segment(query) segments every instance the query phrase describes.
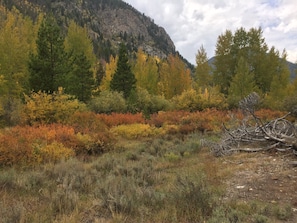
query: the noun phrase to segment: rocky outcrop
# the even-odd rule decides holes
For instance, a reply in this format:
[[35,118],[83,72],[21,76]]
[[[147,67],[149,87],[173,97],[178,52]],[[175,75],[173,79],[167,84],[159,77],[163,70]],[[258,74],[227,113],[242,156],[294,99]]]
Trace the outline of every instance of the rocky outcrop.
[[94,43],[94,48],[98,57],[109,58],[109,54],[114,54],[117,50],[118,43],[122,41],[126,42],[130,51],[136,51],[140,47],[146,52],[152,55],[162,58],[166,57],[168,54],[176,52],[174,44],[170,37],[163,28],[156,25],[152,19],[144,15],[128,4],[120,0],[33,0],[12,0],[8,1],[4,0],[0,0],[0,2],[9,8],[15,7],[24,14],[33,18],[37,18],[37,14],[41,12],[47,13],[52,12],[58,20],[59,24],[67,29],[67,25],[71,19],[77,23],[88,28],[91,37]]

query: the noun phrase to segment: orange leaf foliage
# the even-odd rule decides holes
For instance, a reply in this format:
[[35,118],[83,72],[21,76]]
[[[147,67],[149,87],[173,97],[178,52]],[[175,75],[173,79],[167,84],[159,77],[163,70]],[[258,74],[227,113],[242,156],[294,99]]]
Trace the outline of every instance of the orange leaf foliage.
[[100,117],[103,122],[109,127],[110,127],[127,124],[133,124],[137,123],[140,124],[144,124],[145,122],[145,120],[142,114],[142,113],[133,114],[129,113],[121,114],[123,113],[113,113],[111,114],[99,114]]

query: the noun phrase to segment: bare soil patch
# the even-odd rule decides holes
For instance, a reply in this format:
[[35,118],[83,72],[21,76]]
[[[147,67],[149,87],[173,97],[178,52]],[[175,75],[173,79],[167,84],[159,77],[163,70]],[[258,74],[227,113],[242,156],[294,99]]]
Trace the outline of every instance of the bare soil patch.
[[297,222],[297,168],[290,164],[292,161],[296,161],[297,157],[290,152],[286,153],[280,152],[262,152],[260,153],[239,153],[221,158],[223,167],[230,168],[232,169],[230,176],[225,181],[227,190],[223,200],[229,201],[234,200],[243,202],[260,201],[266,203],[282,205],[288,205],[292,208],[293,216],[288,222]]

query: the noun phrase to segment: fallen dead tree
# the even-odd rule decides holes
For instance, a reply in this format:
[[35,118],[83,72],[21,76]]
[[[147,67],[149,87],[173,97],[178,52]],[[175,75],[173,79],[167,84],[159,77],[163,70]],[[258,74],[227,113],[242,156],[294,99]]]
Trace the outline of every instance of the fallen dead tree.
[[214,155],[217,156],[229,155],[237,151],[256,152],[274,149],[280,151],[286,151],[291,150],[297,156],[297,130],[293,123],[285,119],[291,114],[289,113],[284,116],[268,122],[263,123],[262,120],[255,115],[255,108],[258,103],[260,98],[257,93],[252,93],[242,100],[239,105],[245,117],[242,121],[241,124],[237,129],[231,130],[225,127],[225,132],[221,139],[221,141],[217,143],[204,141],[211,150]]

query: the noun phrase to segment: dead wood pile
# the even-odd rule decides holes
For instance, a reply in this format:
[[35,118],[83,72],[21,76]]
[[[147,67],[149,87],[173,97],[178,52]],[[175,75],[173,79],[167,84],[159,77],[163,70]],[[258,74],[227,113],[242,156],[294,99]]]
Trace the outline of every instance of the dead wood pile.
[[245,117],[238,128],[233,130],[227,129],[225,126],[225,131],[219,143],[209,142],[201,142],[207,144],[211,151],[215,156],[220,156],[232,154],[232,153],[237,151],[254,152],[274,149],[280,151],[286,151],[291,150],[297,156],[297,129],[294,124],[286,119],[290,114],[290,113],[282,117],[263,123],[262,120],[255,115],[255,108],[258,103],[260,98],[257,93],[252,93],[242,100],[239,105]]

